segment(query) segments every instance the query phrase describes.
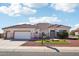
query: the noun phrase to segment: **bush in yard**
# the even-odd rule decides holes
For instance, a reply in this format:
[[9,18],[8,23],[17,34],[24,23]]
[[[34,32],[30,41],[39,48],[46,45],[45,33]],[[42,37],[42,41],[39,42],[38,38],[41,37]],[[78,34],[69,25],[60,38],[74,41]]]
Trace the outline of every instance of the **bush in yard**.
[[68,32],[66,31],[61,31],[63,32],[58,32],[57,34],[60,39],[64,39],[68,38]]

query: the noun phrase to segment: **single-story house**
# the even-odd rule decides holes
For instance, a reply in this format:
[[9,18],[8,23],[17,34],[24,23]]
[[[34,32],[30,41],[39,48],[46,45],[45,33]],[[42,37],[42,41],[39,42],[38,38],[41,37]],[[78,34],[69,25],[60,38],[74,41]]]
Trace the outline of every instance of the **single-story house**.
[[54,38],[58,37],[57,36],[57,32],[60,31],[67,30],[65,31],[69,32],[70,28],[69,26],[60,25],[56,24],[52,24],[54,25],[47,23],[40,23],[32,25],[30,24],[24,24],[16,25],[8,27],[3,28],[4,32],[4,38],[7,39],[19,39],[23,40],[21,39],[29,40],[35,37],[40,37],[42,32],[43,32],[48,36]]
[[79,28],[78,28],[74,30],[75,35],[79,35]]

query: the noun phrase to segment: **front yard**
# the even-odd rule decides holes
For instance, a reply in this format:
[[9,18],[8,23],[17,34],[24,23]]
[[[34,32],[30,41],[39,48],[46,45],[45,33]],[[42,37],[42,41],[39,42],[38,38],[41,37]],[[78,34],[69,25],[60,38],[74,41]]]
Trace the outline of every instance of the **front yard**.
[[44,40],[43,43],[45,45],[42,45],[42,40],[39,40],[35,41],[29,41],[21,45],[22,46],[42,46],[46,45],[58,47],[79,47],[79,40]]
[[[65,40],[43,40],[43,44],[69,44],[69,42]],[[42,42],[42,40],[37,40],[39,41],[34,41],[41,44]]]

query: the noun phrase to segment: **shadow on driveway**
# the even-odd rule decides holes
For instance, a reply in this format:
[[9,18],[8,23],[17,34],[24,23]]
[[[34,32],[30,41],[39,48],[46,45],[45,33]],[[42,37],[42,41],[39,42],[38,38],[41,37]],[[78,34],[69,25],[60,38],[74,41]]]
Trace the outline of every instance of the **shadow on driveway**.
[[56,48],[54,48],[50,46],[46,45],[45,44],[46,47],[52,49],[57,51],[55,52],[61,52]]

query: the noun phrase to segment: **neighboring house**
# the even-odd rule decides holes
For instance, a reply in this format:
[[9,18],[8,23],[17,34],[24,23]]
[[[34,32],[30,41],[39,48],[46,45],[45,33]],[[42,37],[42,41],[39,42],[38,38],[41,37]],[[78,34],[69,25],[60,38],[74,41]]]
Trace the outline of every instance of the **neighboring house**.
[[3,28],[4,32],[4,38],[7,39],[24,39],[29,40],[34,38],[35,37],[40,37],[42,32],[43,32],[48,36],[52,38],[57,38],[57,32],[60,32],[58,31],[62,32],[63,30],[67,30],[65,31],[69,32],[70,28],[69,26],[60,25],[56,24],[53,25],[48,23],[39,23],[34,25],[28,24],[16,25],[8,27]]
[[79,35],[79,29],[78,27],[75,31],[74,29],[75,35]]

